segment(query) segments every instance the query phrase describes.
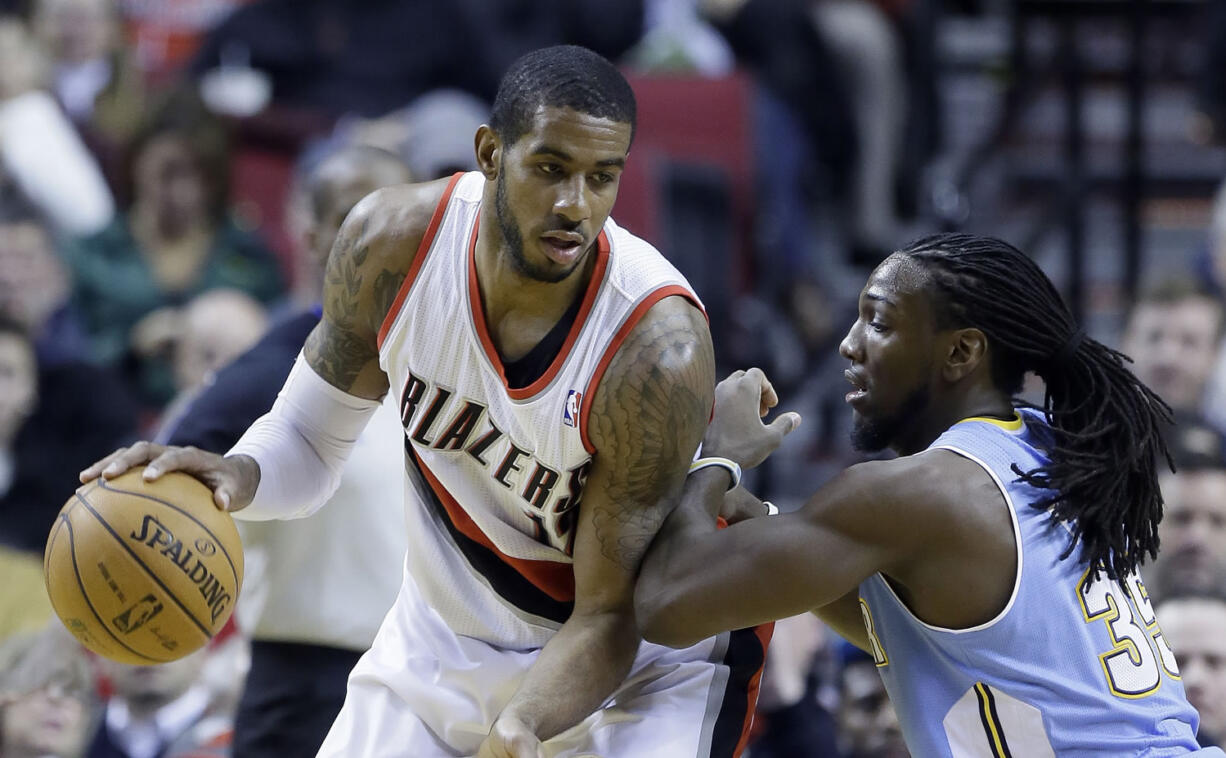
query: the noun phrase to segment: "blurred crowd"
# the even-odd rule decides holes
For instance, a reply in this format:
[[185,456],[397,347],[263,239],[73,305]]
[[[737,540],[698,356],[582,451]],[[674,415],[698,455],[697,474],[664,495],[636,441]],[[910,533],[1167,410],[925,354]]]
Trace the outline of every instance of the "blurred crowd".
[[[640,94],[640,130],[615,216],[664,250],[692,280],[710,308],[718,359],[724,368],[761,365],[805,424],[753,480],[760,494],[791,508],[836,471],[855,461],[837,344],[854,315],[855,279],[925,224],[920,198],[925,170],[942,146],[935,20],[941,13],[982,11],[975,2],[900,0],[0,0],[0,700],[0,757],[177,758],[227,756],[253,635],[269,643],[296,639],[262,615],[278,572],[253,553],[246,592],[231,627],[206,649],[173,664],[137,668],[87,655],[53,619],[42,585],[41,555],[51,523],[87,463],[136,438],[171,439],[185,412],[226,365],[318,303],[324,258],[347,210],[367,191],[396,181],[433,179],[473,167],[472,139],[507,64],[529,49],[556,43],[582,44],[622,64]],[[1202,714],[1202,744],[1226,740],[1226,571],[1226,196],[1223,189],[1193,268],[1150,281],[1129,309],[1118,347],[1135,360],[1134,371],[1169,403],[1176,417],[1169,441],[1177,472],[1163,474],[1162,554],[1146,575],[1191,700]],[[897,721],[871,659],[808,616],[779,622],[763,682],[751,756],[906,756]],[[1197,134],[1210,141],[1225,134],[1226,0],[1209,0],[1205,74],[1197,88]],[[706,99],[702,118],[671,105],[694,91]],[[401,565],[392,559],[385,567],[393,593]],[[251,546],[273,538],[252,531]]]

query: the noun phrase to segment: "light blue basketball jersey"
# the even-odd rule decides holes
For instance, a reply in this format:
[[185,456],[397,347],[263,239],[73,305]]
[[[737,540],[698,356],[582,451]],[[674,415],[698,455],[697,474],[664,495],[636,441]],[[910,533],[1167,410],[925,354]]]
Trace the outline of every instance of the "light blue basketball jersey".
[[[860,585],[861,608],[875,657],[912,753],[925,758],[1043,758],[1047,756],[1174,756],[1199,751],[1195,736],[1199,718],[1185,698],[1174,657],[1165,640],[1139,576],[1115,583],[1103,575],[1095,582],[1080,560],[1079,548],[1066,560],[1059,559],[1072,540],[1069,529],[1030,505],[1045,492],[1016,480],[1013,463],[1026,472],[1047,463],[1042,448],[1048,429],[1040,413],[1024,410],[1013,423],[974,418],[954,425],[930,446],[951,450],[979,464],[994,478],[1011,510],[1018,543],[1018,577],[1011,600],[997,618],[966,630],[947,630],[927,625],[911,614],[880,573]],[[1226,757],[1222,751],[1212,747],[1198,755]]]

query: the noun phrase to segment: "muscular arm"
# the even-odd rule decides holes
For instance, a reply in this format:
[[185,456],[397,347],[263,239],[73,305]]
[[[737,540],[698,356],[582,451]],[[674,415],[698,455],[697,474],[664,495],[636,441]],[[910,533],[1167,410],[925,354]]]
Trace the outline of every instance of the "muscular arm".
[[[860,582],[878,570],[890,572],[907,565],[935,536],[934,514],[941,509],[941,488],[934,467],[926,466],[922,455],[893,461],[864,463],[847,470],[819,491],[796,513],[748,520],[719,531],[693,517],[667,528],[644,564],[636,604],[646,639],[679,647],[727,629],[742,628],[820,608],[853,593]],[[696,509],[721,497],[727,477],[704,469],[688,479],[681,508]],[[839,626],[845,626],[848,615],[838,614]]]
[[387,378],[378,364],[377,333],[416,250],[410,239],[421,234],[412,228],[399,228],[404,220],[391,206],[396,200],[388,195],[405,192],[398,189],[373,193],[356,206],[343,224],[328,260],[324,282],[322,319],[306,340],[304,354],[308,363],[317,374],[335,387],[358,397],[377,400],[388,390]]
[[581,507],[574,554],[576,597],[573,614],[544,648],[502,716],[519,720],[543,740],[584,719],[608,697],[627,674],[640,642],[634,614],[633,587],[643,556],[664,519],[679,497],[688,465],[705,428],[713,400],[714,364],[707,324],[697,309],[680,298],[666,298],[652,308],[618,351],[593,398],[588,433],[596,450],[593,467]]

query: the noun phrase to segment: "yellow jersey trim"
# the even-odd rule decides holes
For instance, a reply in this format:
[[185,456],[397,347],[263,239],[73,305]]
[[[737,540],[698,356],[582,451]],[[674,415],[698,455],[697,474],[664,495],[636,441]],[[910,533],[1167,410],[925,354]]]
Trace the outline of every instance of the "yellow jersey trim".
[[1008,431],[1020,431],[1023,427],[1023,420],[1020,414],[1015,411],[1013,420],[1005,420],[987,417],[971,417],[965,418],[957,422],[958,424],[970,422],[981,422],[988,423]]

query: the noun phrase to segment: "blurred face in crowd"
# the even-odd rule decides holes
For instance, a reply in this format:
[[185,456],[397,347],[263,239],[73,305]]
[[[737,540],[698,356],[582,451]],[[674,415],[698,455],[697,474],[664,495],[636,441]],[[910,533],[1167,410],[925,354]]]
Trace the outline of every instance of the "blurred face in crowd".
[[322,269],[325,265],[342,223],[350,211],[362,198],[378,189],[410,181],[408,169],[391,155],[385,160],[373,160],[340,153],[320,164],[312,178],[312,213],[306,235],[309,248],[316,263]]
[[206,648],[173,662],[154,665],[134,665],[119,663],[102,658],[98,659],[101,672],[109,679],[116,697],[123,698],[131,709],[141,716],[147,716],[182,696],[198,681],[208,652]]
[[58,683],[52,683],[17,698],[0,711],[3,720],[0,726],[0,755],[18,758],[25,756],[52,756],[69,758],[82,755],[90,726],[87,694],[69,689]]
[[151,212],[159,233],[167,237],[174,237],[208,222],[208,192],[207,181],[185,135],[168,132],[153,136],[144,146],[134,163],[134,184],[136,203]]
[[1164,590],[1177,589],[1199,592],[1222,587],[1226,580],[1226,469],[1199,469],[1164,475],[1159,482],[1165,503],[1163,519],[1159,527],[1161,549],[1155,565],[1157,585]]
[[1123,340],[1123,351],[1134,360],[1133,373],[1158,394],[1175,409],[1197,409],[1205,394],[1205,387],[1217,357],[1222,306],[1212,298],[1196,296],[1169,303],[1140,303],[1131,315]]
[[30,343],[24,336],[0,332],[0,445],[9,446],[25,419],[35,410],[37,403],[37,370],[35,357]]
[[910,755],[903,740],[899,723],[880,676],[871,661],[847,664],[842,674],[842,699],[839,714],[839,726],[840,738],[844,746],[844,754],[850,758],[904,758]]
[[80,646],[61,629],[52,628],[27,641],[18,636],[5,639],[4,664],[0,669],[0,737],[0,756],[7,758],[76,758],[84,753],[85,744],[91,734],[94,684],[93,676]]
[[546,282],[560,282],[587,260],[615,201],[632,134],[631,125],[564,108],[540,106],[529,130],[512,144],[504,144],[487,126],[478,131],[478,155],[495,165],[482,165],[488,176],[491,169],[497,170],[495,206],[504,248],[517,272],[526,278]]
[[248,295],[235,290],[218,289],[207,292],[192,300],[185,309],[182,321],[182,331],[175,353],[174,369],[177,390],[184,391],[200,386],[210,374],[235,359],[258,341],[266,328],[266,317],[263,307]]
[[115,43],[117,35],[116,15],[112,0],[39,0],[35,9],[34,20],[36,30],[53,58],[61,63],[76,64],[105,57]]
[[22,324],[32,334],[38,334],[45,323],[67,300],[70,294],[70,281],[66,270],[55,251],[51,237],[43,226],[33,222],[0,223],[0,312]]
[[1160,607],[1159,614],[1164,635],[1174,651],[1185,691],[1191,704],[1198,710],[1201,718],[1200,733],[1220,741],[1226,738],[1226,633],[1226,602],[1208,598],[1181,598],[1164,602]]

